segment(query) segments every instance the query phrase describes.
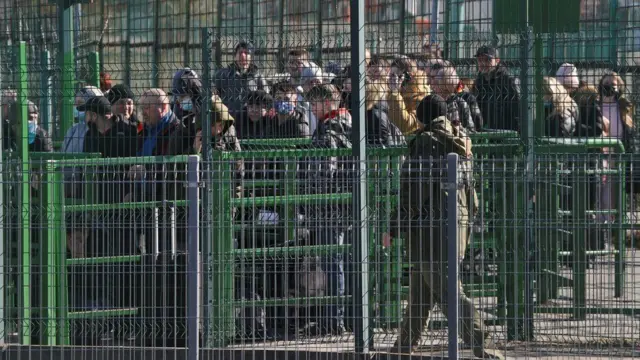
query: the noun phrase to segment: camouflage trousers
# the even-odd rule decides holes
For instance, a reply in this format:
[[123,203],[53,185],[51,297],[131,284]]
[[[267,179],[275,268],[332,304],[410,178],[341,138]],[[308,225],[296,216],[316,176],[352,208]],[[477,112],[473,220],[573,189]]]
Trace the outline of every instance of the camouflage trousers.
[[[440,222],[434,226],[426,226],[414,229],[408,233],[409,250],[413,269],[410,278],[410,288],[409,301],[398,339],[397,345],[407,348],[417,345],[426,326],[430,313],[437,303],[446,316],[448,308],[447,248],[445,223]],[[462,284],[458,282],[459,289],[460,323],[461,336],[464,342],[471,346],[475,352],[484,351],[486,334],[483,322],[471,299],[464,294]],[[469,241],[469,227],[468,214],[460,218],[460,224],[465,224],[458,229],[458,259],[463,260]]]

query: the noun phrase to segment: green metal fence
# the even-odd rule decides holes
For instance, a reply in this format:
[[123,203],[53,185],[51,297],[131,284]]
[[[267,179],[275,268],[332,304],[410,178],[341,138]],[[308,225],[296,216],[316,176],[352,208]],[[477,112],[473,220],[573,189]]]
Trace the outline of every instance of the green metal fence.
[[[30,152],[29,100],[39,107],[39,123],[59,147],[74,122],[77,90],[89,84],[106,90],[105,73],[116,84],[125,84],[135,93],[136,116],[144,117],[137,97],[152,87],[171,91],[173,74],[184,66],[195,70],[202,80],[203,106],[210,108],[217,77],[235,58],[235,45],[242,40],[253,43],[253,62],[269,85],[291,78],[291,50],[306,50],[330,81],[330,64],[352,65],[352,106],[354,123],[368,111],[364,74],[356,65],[366,62],[360,46],[388,61],[407,54],[428,74],[436,46],[464,79],[478,77],[476,51],[482,44],[496,47],[510,75],[521,79],[520,131],[469,133],[474,155],[470,160],[479,207],[470,221],[471,237],[459,270],[464,293],[473,300],[497,348],[513,356],[537,356],[543,353],[567,356],[635,356],[639,334],[635,316],[640,307],[636,292],[637,202],[633,188],[636,143],[625,134],[560,137],[547,134],[543,82],[563,63],[574,63],[581,80],[597,88],[605,71],[617,71],[623,94],[637,109],[640,2],[595,0],[547,3],[526,13],[523,6],[495,0],[365,1],[357,13],[344,0],[289,3],[281,0],[219,1],[103,1],[67,7],[43,0],[3,3],[0,18],[10,25],[0,33],[0,82],[3,104],[2,118],[15,139],[2,138],[2,277],[0,302],[1,341],[18,345],[78,345],[162,348],[185,347],[193,351],[179,355],[190,359],[199,348],[333,352],[389,352],[404,320],[411,292],[411,281],[423,265],[412,257],[415,246],[406,234],[387,239],[401,206],[402,178],[411,159],[406,146],[359,146],[365,135],[355,134],[351,149],[319,149],[314,139],[240,135],[241,152],[205,148],[201,156],[103,158],[99,153]],[[453,340],[442,332],[451,322],[434,310],[417,352],[438,357]],[[336,160],[342,170],[325,185],[304,168],[311,159],[319,162]],[[312,333],[310,327],[337,318],[344,320],[344,330]],[[3,107],[9,89],[17,91],[15,120]],[[452,192],[443,178],[425,177],[420,180],[436,184],[438,197]],[[206,111],[198,115],[206,139],[216,115]],[[146,166],[147,178],[135,180],[127,177],[130,165]],[[340,240],[317,239],[337,224],[344,225]],[[74,254],[75,236],[92,244],[91,251]],[[447,227],[447,218],[433,216],[423,229]],[[442,311],[446,289],[431,290]],[[341,280],[335,280],[332,266],[344,263]],[[126,187],[131,193],[114,193],[106,184]],[[618,125],[615,112],[608,112],[612,133]],[[333,291],[334,281],[344,281],[344,292]],[[354,40],[359,20],[364,43]],[[81,197],[70,196],[67,187],[80,188]],[[236,166],[243,162],[245,177],[238,178]],[[152,186],[154,195],[132,190]],[[600,204],[608,190],[609,209]],[[451,169],[439,163],[441,176]],[[116,194],[117,202],[99,200]],[[388,112],[391,122],[398,122],[397,114]],[[434,249],[430,263],[440,263]],[[432,92],[440,91],[429,76]],[[241,118],[234,125],[243,132]],[[635,124],[638,112],[629,114]]]

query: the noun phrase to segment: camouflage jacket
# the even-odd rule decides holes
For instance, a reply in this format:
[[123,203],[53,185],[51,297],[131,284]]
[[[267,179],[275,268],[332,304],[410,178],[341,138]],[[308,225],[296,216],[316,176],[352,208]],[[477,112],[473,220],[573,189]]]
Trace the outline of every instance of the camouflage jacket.
[[[319,122],[312,138],[312,148],[330,149],[351,148],[352,144],[351,138],[352,124],[351,116],[346,109],[341,109],[330,112],[326,117],[324,121]],[[350,167],[348,160],[340,157],[333,156],[329,157],[314,157],[308,159],[302,175],[307,178],[326,179],[332,179],[338,177],[343,177],[344,171],[348,171]]]
[[[462,191],[458,191],[458,200],[461,217],[467,217],[468,222],[469,206],[475,210],[477,205],[475,192],[473,186],[471,162],[471,142],[464,132],[453,126],[445,116],[434,119],[430,124],[425,124],[425,129],[419,133],[415,137],[409,144],[409,157],[405,162],[401,171],[400,202],[397,212],[392,216],[391,232],[396,236],[412,230],[417,227],[431,226],[439,226],[445,223],[441,221],[446,217],[446,193],[441,184],[447,181],[447,154],[456,153],[460,156],[459,171],[459,179]],[[472,199],[471,205],[468,199]]]

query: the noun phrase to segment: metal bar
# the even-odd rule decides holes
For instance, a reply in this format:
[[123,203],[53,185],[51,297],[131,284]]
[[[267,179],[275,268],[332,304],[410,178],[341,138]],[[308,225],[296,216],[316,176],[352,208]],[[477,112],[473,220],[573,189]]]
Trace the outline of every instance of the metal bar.
[[[190,46],[192,30],[191,28],[192,22],[192,17],[190,13],[187,13],[185,23],[185,38],[183,46],[184,58],[183,56],[184,62],[184,66],[190,67],[194,68],[191,65]],[[192,0],[187,0],[186,9],[192,9]]]
[[[8,318],[11,313],[11,307],[7,306],[10,301],[7,301],[7,286],[11,280],[7,276],[8,270],[4,267],[12,262],[6,257],[11,257],[6,250],[10,249],[10,245],[5,248],[6,242],[5,235],[6,227],[0,230],[0,322],[3,324],[0,327],[0,344],[3,345],[7,342],[6,335],[11,332]],[[4,180],[5,168],[5,157],[4,153],[0,155],[0,204],[5,204],[5,198],[4,196],[7,185]],[[0,126],[0,149],[4,149],[4,126]],[[0,206],[0,219],[5,219],[5,206]],[[3,89],[3,71],[0,71],[0,89]],[[0,111],[0,124],[4,124],[3,111]],[[0,91],[0,104],[3,100],[4,91]],[[0,63],[3,63],[2,60],[3,51],[0,51]]]
[[[213,345],[212,336],[213,323],[211,322],[212,310],[212,302],[214,298],[214,293],[213,282],[210,280],[213,275],[209,265],[213,263],[213,252],[212,243],[213,239],[212,226],[212,206],[213,202],[212,195],[213,189],[211,169],[211,151],[212,149],[210,141],[203,141],[203,147],[201,155],[204,187],[202,199],[203,219],[203,223],[200,227],[202,241],[204,261],[207,265],[203,268],[206,287],[203,301],[206,305],[204,308],[204,334],[205,344],[209,347]],[[211,108],[212,84],[211,53],[214,33],[212,29],[208,28],[204,28],[200,31],[202,51],[202,75],[205,98],[204,101],[204,108],[207,109]],[[211,112],[207,111],[201,112],[202,136],[203,139],[211,139]]]
[[[448,308],[447,318],[448,326],[448,359],[456,360],[459,359],[459,332],[458,328],[459,318],[459,264],[462,259],[458,258],[459,237],[458,230],[459,223],[458,214],[458,169],[459,155],[452,153],[447,156],[447,185],[448,190],[447,194],[447,248],[448,254],[447,258],[448,292],[447,298]],[[467,226],[465,223],[461,226]]]
[[27,106],[28,82],[27,61],[26,42],[20,41],[16,46],[17,92],[18,115],[17,120],[16,143],[18,147],[17,151],[21,159],[20,168],[20,186],[18,206],[20,213],[20,257],[20,269],[18,294],[21,310],[19,326],[22,344],[29,345],[31,341],[30,328],[31,306],[30,291],[31,257],[31,243],[30,239],[31,219],[30,199],[31,195],[28,131],[28,115]]
[[47,324],[47,345],[58,345],[59,333],[57,324],[58,312],[60,310],[58,302],[57,304],[59,287],[58,282],[59,276],[58,272],[59,268],[62,264],[58,263],[59,257],[58,252],[62,251],[57,247],[60,238],[66,238],[63,229],[62,209],[60,203],[63,194],[59,193],[60,185],[56,183],[56,169],[52,160],[48,160],[46,165],[45,182],[43,189],[43,196],[45,200],[45,209],[51,213],[44,218],[46,221],[44,229],[46,234],[43,238],[47,238],[47,252],[45,257],[46,281],[42,281],[46,291],[42,294],[46,296],[46,314],[44,317]]
[[222,53],[223,55],[222,46],[222,33],[221,29],[223,28],[223,15],[224,7],[223,0],[217,0],[217,9],[216,20],[214,25],[216,30],[215,33],[215,46],[214,44],[215,52],[215,65],[216,69],[222,68]]
[[[460,6],[458,1],[445,1],[444,20],[445,23],[443,41],[443,54],[444,58],[449,59],[453,58],[452,54],[455,53],[455,57],[458,57],[457,49],[459,48],[459,38],[458,29],[460,21],[459,20],[459,6]],[[455,40],[454,42],[456,51],[451,51],[451,41],[452,33],[451,29],[452,25],[456,27],[455,34],[456,32]],[[455,12],[452,12],[452,7],[455,6],[456,8]],[[453,20],[452,14],[456,14],[455,20]]]
[[406,3],[405,1],[401,1],[399,2],[400,10],[400,16],[399,23],[400,27],[399,32],[399,54],[404,55],[405,53],[405,39],[406,33],[405,29],[406,23]]
[[[533,28],[529,22],[529,0],[521,0],[521,16],[522,32],[520,44],[520,55],[521,59],[520,76],[522,91],[522,96],[520,102],[520,119],[523,143],[525,150],[525,176],[526,180],[524,184],[525,208],[524,247],[521,251],[524,255],[524,290],[524,316],[523,333],[518,335],[523,337],[522,340],[532,338],[533,334],[533,278],[531,274],[531,262],[530,255],[531,249],[534,244],[534,228],[535,168],[534,148],[535,142],[534,125],[532,113],[533,109],[530,103],[530,94],[535,93],[535,85],[532,81],[531,63],[534,37]],[[520,312],[520,307],[516,305],[517,311]]]
[[132,21],[134,11],[130,7],[135,3],[130,1],[127,5],[126,23],[127,25],[126,38],[124,46],[124,82],[127,87],[131,88],[131,64],[132,60],[131,55],[131,44],[133,25],[133,19]]
[[40,125],[51,134],[53,129],[52,128],[51,114],[52,82],[51,72],[50,51],[44,50],[41,54],[41,73],[40,90],[42,93],[40,100],[40,113],[39,115]]
[[254,46],[260,47],[259,46],[255,41],[255,0],[249,0],[249,34],[250,36],[249,41],[254,43]]
[[[104,34],[101,34],[100,40],[98,42],[97,46],[100,59],[104,59],[104,49],[105,45],[104,38]],[[108,18],[105,18],[105,1],[100,1],[100,18],[103,23],[103,27],[106,21],[108,21]],[[104,72],[104,66],[103,62],[100,62],[100,67],[99,72],[102,73]]]
[[187,279],[187,359],[199,360],[199,331],[200,305],[200,292],[199,288],[200,268],[199,259],[200,255],[199,246],[199,216],[200,214],[198,201],[199,199],[199,156],[191,156],[188,163],[187,170],[187,184],[188,188],[187,192],[188,208],[188,229],[187,250],[188,254]]
[[151,70],[152,82],[152,87],[156,88],[159,87],[159,64],[161,51],[160,24],[160,7],[163,2],[162,0],[154,0],[154,9],[153,13],[154,15],[154,38],[153,45]]
[[278,52],[277,56],[278,62],[278,72],[285,72],[285,37],[284,14],[285,0],[279,0],[278,26]]
[[[431,18],[430,25],[430,44],[436,44],[437,42],[437,32],[438,20],[439,4],[440,0],[432,0]],[[445,19],[445,25],[447,22],[446,17]]]
[[[88,82],[92,85],[100,89],[100,58],[98,52],[92,52],[88,54],[89,76]],[[128,62],[126,68],[130,68],[129,63]]]
[[[57,308],[57,317],[56,315],[58,334],[58,345],[69,345],[70,341],[68,317],[67,318],[68,310],[67,272],[66,261],[66,236],[57,236],[54,240],[53,248],[57,250],[53,253],[57,260],[56,264],[57,266],[55,273],[57,282],[56,296]],[[52,183],[55,187],[55,194],[57,194],[54,205],[49,208],[54,212],[53,216],[59,218],[60,224],[59,229],[65,229],[64,195],[63,173],[56,164],[54,172],[54,162],[49,162],[49,171],[53,171],[53,181]],[[64,231],[60,230],[64,235]]]
[[324,2],[321,0],[315,0],[315,6],[317,10],[316,16],[317,30],[317,37],[315,45],[315,59],[318,64],[322,64],[322,54],[323,48],[322,43],[324,35],[323,18],[323,8]]
[[170,214],[170,247],[171,257],[174,261],[177,253],[177,241],[176,214],[176,210],[174,206],[169,206]]
[[354,271],[353,275],[354,293],[353,305],[355,321],[354,328],[356,353],[368,353],[372,345],[372,330],[369,323],[369,269],[368,265],[369,245],[367,166],[367,156],[365,98],[366,97],[365,84],[366,64],[365,57],[365,7],[364,0],[351,0],[351,66],[352,96],[351,100],[353,132],[353,155],[357,163],[356,173],[358,177],[355,181],[353,190],[354,218],[353,234],[354,254]]
[[609,49],[610,52],[609,57],[609,61],[614,64],[614,70],[619,71],[617,68],[618,62],[618,29],[617,18],[618,0],[609,0],[609,40],[610,38]]
[[160,252],[159,235],[159,209],[154,207],[153,211],[152,224],[152,252],[154,259],[158,258]]
[[58,8],[59,18],[58,30],[59,34],[58,38],[60,39],[58,52],[59,58],[58,63],[61,67],[61,76],[59,96],[60,110],[60,136],[64,136],[67,130],[73,125],[73,121],[75,70],[75,66],[73,37],[73,7],[64,9],[64,0],[60,0]]

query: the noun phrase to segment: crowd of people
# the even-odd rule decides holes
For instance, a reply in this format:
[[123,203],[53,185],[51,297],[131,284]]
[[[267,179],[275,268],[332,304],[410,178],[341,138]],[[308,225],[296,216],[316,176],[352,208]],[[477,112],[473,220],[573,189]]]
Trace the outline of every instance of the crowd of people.
[[[235,45],[233,62],[215,73],[212,98],[206,97],[202,80],[194,70],[187,68],[176,71],[169,93],[162,89],[147,89],[138,97],[124,84],[109,85],[102,89],[87,85],[76,93],[74,109],[75,125],[67,131],[60,151],[67,153],[99,153],[104,157],[164,156],[202,153],[205,143],[216,150],[242,151],[241,139],[309,138],[312,147],[349,148],[353,145],[351,111],[351,67],[322,67],[314,63],[306,49],[289,50],[287,65],[288,79],[275,83],[269,83],[253,60],[256,48],[247,41]],[[414,57],[398,56],[391,59],[367,53],[365,87],[366,141],[371,146],[390,147],[407,145],[407,140],[438,129],[452,136],[462,157],[472,157],[472,145],[467,134],[477,132],[507,130],[520,131],[521,97],[520,82],[501,61],[498,49],[483,45],[476,52],[478,74],[476,79],[460,78],[454,65],[436,51]],[[621,140],[629,150],[634,138],[633,105],[625,96],[625,85],[621,76],[612,72],[606,73],[596,85],[581,81],[576,66],[565,62],[554,76],[544,77],[543,84],[545,135],[553,137],[611,137]],[[151,166],[134,165],[123,169],[101,169],[109,177],[97,181],[99,202],[109,203],[136,201],[184,199],[183,188],[177,186],[185,171],[176,165],[163,164]],[[307,235],[314,244],[344,244],[350,227],[348,209],[331,207],[299,208],[307,227]],[[340,158],[308,159],[298,173],[305,192],[330,191],[345,185],[341,175],[351,173]],[[75,228],[76,218],[68,223],[68,251],[70,257],[83,257],[102,253],[104,245],[91,236],[93,229]],[[18,130],[16,92],[5,91],[2,101],[5,149],[16,149]],[[327,279],[327,295],[345,295],[344,258],[340,255],[334,255],[320,262]],[[258,177],[267,166],[277,177],[278,165],[255,161],[237,161],[234,176],[233,196],[251,196],[241,185],[243,179]],[[39,152],[55,151],[46,131],[38,124],[38,107],[30,101],[27,106],[29,123],[28,150]],[[344,305],[329,305],[314,328],[314,334],[340,334],[344,332]],[[142,253],[150,251],[150,236],[142,236],[147,229],[140,229],[118,242],[119,253]],[[66,197],[82,198],[82,169],[69,169],[65,173]],[[396,345],[411,348],[416,345],[424,324],[403,326],[408,336]],[[600,207],[613,207],[610,185],[604,181]],[[207,111],[211,113],[211,139],[203,139],[202,118]],[[476,329],[469,341],[478,343],[481,330]],[[184,247],[184,233],[178,231],[178,246]],[[477,356],[490,356],[480,345]],[[415,301],[421,304],[429,303],[420,298]],[[496,351],[492,358],[502,358]]]

